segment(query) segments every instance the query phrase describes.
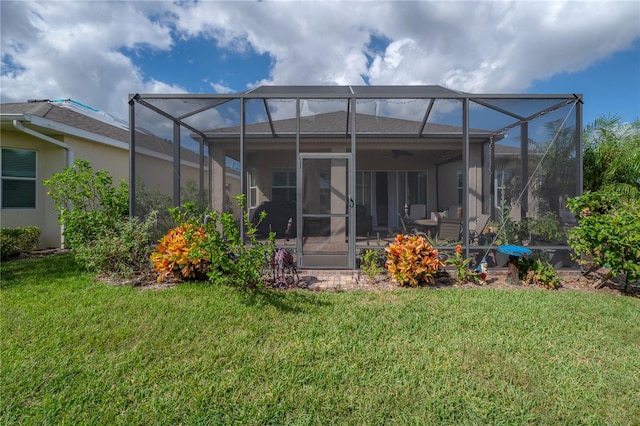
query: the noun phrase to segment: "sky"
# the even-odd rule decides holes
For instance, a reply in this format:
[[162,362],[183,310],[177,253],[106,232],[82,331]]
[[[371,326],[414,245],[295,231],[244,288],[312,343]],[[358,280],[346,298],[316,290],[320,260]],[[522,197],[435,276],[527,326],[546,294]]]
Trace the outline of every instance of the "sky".
[[640,1],[447,1],[223,1],[41,1],[0,1],[0,102],[23,102],[29,99],[72,99],[126,120],[129,93],[217,93],[242,92],[261,85],[402,85],[433,84],[469,93],[578,93],[584,96],[584,124],[592,123],[599,116],[619,116],[624,123],[640,119]]

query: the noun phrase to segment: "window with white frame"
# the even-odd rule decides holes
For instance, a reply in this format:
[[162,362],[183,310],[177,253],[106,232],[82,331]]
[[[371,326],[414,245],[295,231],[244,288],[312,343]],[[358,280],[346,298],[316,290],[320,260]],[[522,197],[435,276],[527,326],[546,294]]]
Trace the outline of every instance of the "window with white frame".
[[1,209],[34,209],[36,206],[36,151],[30,150],[2,148],[0,157],[1,179]]
[[254,208],[258,205],[257,195],[258,189],[257,184],[256,169],[250,169],[249,172],[249,208]]
[[271,201],[296,201],[296,176],[295,169],[273,169],[272,176]]

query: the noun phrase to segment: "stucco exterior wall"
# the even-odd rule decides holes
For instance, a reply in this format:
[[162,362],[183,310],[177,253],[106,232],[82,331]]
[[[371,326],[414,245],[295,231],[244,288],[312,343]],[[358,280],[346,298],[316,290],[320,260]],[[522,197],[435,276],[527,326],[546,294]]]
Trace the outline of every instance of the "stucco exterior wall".
[[[136,156],[136,165],[135,167],[137,179],[143,183],[148,190],[152,191],[156,190],[163,194],[171,197],[173,195],[174,173],[173,158],[167,155],[147,155],[139,152]],[[181,161],[180,174],[180,187],[184,189],[190,180],[199,185],[199,164],[188,161]],[[204,188],[206,193],[209,179],[207,162],[205,160],[204,171]],[[127,166],[129,161],[127,157]]]
[[55,247],[60,247],[61,242],[60,227],[57,220],[57,213],[54,208],[53,200],[47,194],[47,188],[41,184],[42,180],[50,178],[52,174],[65,168],[66,154],[64,149],[21,132],[3,130],[0,139],[0,147],[30,150],[36,151],[36,209],[4,209],[0,212],[1,220],[1,226],[10,228],[32,226],[36,226],[41,230],[40,243],[40,248]]

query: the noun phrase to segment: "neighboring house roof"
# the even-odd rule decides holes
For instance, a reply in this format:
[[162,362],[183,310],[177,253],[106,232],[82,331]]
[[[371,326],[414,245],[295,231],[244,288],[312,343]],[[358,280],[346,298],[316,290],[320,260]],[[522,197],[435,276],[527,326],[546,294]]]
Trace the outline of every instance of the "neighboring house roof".
[[[127,124],[107,114],[72,100],[56,101],[43,100],[18,103],[8,103],[0,104],[0,120],[3,129],[7,128],[13,130],[13,120],[17,120],[31,128],[36,128],[39,132],[51,136],[68,134],[96,142],[128,150],[130,133]],[[136,131],[136,151],[156,156],[171,157],[173,150],[171,142],[146,132]],[[181,151],[181,160],[199,163],[199,154],[184,148]]]
[[[72,108],[67,107],[62,103],[47,101],[32,101],[20,103],[10,103],[0,104],[0,115],[13,114],[19,114],[27,116],[33,116],[42,118],[88,132],[122,142],[129,143],[129,132],[126,126],[116,126],[117,121],[113,119],[113,124],[108,123],[91,117],[87,114],[78,112]],[[87,113],[91,110],[87,109]]]

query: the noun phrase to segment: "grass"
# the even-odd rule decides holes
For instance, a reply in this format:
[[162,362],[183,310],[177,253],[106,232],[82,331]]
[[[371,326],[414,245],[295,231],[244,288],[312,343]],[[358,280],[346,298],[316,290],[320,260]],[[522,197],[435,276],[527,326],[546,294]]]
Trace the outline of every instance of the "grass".
[[246,294],[228,288],[192,283],[161,291],[148,291],[100,284],[78,270],[69,256],[7,262],[1,265],[0,421],[4,424],[494,424],[637,424],[640,417],[640,310],[638,299],[575,292],[430,289],[344,293],[268,292]]

